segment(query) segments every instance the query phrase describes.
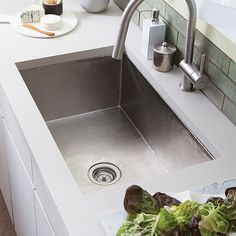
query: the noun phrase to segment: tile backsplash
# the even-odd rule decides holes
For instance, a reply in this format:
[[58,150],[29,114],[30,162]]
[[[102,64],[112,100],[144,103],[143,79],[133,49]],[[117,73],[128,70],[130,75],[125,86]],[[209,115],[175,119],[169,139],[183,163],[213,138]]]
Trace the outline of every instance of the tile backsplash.
[[[199,68],[201,55],[206,53],[206,59],[204,67],[204,72],[210,79],[210,85],[201,91],[236,125],[236,65],[234,61],[223,52],[201,33],[197,29],[196,34],[194,48],[194,53],[193,62]],[[135,12],[132,19],[141,29],[143,20],[151,16],[150,12],[144,10],[150,10],[154,8],[160,9],[161,18],[165,21],[167,27],[166,30],[166,40],[169,41],[177,47],[177,51],[175,55],[175,63],[177,66],[184,56],[186,26],[187,24],[185,19],[175,10],[163,0],[145,0],[138,8]],[[130,0],[113,0],[123,11]]]

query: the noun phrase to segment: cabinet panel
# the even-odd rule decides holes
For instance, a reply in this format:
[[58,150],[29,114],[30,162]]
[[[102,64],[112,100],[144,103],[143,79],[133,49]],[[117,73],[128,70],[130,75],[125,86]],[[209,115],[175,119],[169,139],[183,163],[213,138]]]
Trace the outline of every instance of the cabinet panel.
[[7,156],[6,149],[5,136],[7,135],[7,131],[4,125],[4,124],[3,120],[1,116],[1,111],[0,113],[0,188],[4,198],[8,211],[12,221],[13,223],[12,205],[11,201],[10,182],[8,169]]
[[27,143],[20,127],[13,111],[12,110],[7,98],[6,98],[5,94],[0,85],[0,107],[2,114],[2,116],[4,116],[5,123],[10,133],[13,134],[13,139],[18,151],[19,152],[24,164],[27,171],[31,179],[32,179],[32,172],[31,159],[32,155],[30,151]]
[[43,206],[46,214],[51,224],[54,231],[57,236],[68,236],[69,234],[62,219],[60,215],[53,199],[44,180],[38,167],[35,161],[33,160],[32,164],[33,170],[33,179],[34,185],[36,189],[37,195],[38,195]]
[[55,234],[47,216],[45,212],[41,202],[35,190],[35,204],[36,218],[37,232],[37,236],[55,236]]
[[15,230],[18,236],[36,236],[35,208],[34,201],[33,185],[29,177],[21,159],[19,155],[15,145],[8,131],[8,136],[7,134],[5,138],[6,142],[6,148],[8,161],[10,180],[11,193],[12,197],[13,214],[14,218]]

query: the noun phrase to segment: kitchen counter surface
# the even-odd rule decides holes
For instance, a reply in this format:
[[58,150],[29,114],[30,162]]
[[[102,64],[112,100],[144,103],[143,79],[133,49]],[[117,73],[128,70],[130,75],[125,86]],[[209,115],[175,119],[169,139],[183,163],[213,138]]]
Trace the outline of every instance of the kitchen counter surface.
[[[93,235],[100,236],[105,235],[99,223],[103,214],[121,208],[125,189],[132,183],[128,183],[124,186],[118,185],[108,187],[101,191],[84,194],[80,191],[68,169],[45,123],[20,75],[16,65],[21,69],[80,58],[111,54],[111,47],[115,41],[121,16],[121,10],[111,1],[108,10],[100,14],[90,14],[83,11],[76,0],[66,0],[65,5],[65,10],[74,12],[79,18],[78,27],[71,33],[62,37],[51,39],[36,39],[25,37],[14,32],[8,24],[0,24],[1,41],[0,39],[0,85],[11,106],[20,127],[26,139],[33,156],[42,174],[50,192],[71,236],[86,235]],[[140,53],[140,45],[141,33],[140,29],[131,23],[126,44],[127,55],[136,66],[179,117],[192,131],[216,158],[216,160],[157,176],[142,176],[135,182],[151,192],[161,191],[172,192],[180,191],[236,177],[235,167],[236,163],[236,126],[231,122],[200,92],[186,93],[179,91],[179,84],[181,75],[176,67],[171,73],[159,73],[153,70],[151,61],[146,61]],[[9,14],[4,5],[5,12],[0,12]]]

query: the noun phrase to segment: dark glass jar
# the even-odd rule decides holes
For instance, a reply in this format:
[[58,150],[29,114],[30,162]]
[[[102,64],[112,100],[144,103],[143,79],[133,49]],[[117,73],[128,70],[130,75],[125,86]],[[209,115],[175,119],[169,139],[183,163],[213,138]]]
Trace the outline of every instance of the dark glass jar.
[[43,0],[43,3],[42,4],[45,11],[45,14],[50,14],[61,15],[63,12],[63,1],[61,0]]

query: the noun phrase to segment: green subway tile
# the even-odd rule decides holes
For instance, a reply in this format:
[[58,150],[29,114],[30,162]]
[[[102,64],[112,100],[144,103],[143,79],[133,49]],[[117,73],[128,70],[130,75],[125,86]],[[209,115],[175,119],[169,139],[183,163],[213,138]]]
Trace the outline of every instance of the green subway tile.
[[119,4],[120,0],[113,0],[119,7]]
[[[114,0],[114,2],[115,2],[118,7],[119,5],[120,10],[121,9],[121,5],[120,1],[122,0]],[[122,8],[122,10],[123,10],[123,9]]]
[[226,74],[228,74],[229,66],[230,62],[230,58],[217,47],[202,34],[198,31],[196,31],[195,44],[195,45],[202,53],[206,54],[209,59],[222,71]]
[[236,63],[231,60],[230,65],[229,73],[229,77],[236,83]]
[[120,8],[124,10],[128,4],[130,2],[127,0],[119,0],[119,4]]
[[222,107],[224,98],[224,94],[212,83],[210,82],[208,86],[206,88],[202,89],[202,92],[217,106],[220,110]]
[[153,6],[154,4],[154,0],[145,0],[149,5]]
[[207,50],[205,49],[207,48],[209,43],[207,38],[201,33],[197,30],[196,29],[195,38],[195,46],[201,51]]
[[179,33],[178,35],[177,42],[177,47],[182,53],[183,55],[185,52],[185,37],[183,35]]
[[229,98],[225,97],[222,111],[223,111],[230,120],[235,124],[236,124],[236,104],[233,103]]
[[136,9],[132,17],[132,20],[135,24],[139,26],[140,16],[139,10],[138,12]]
[[171,7],[167,4],[166,3],[165,12],[165,17],[169,24],[170,24],[174,27],[183,35],[187,34],[186,33],[186,20],[177,12]]
[[174,55],[174,64],[178,66],[181,61],[183,60],[184,56],[184,55],[181,51],[177,49],[177,50]]
[[234,102],[236,103],[236,84],[234,83],[221,71],[213,64],[210,61],[209,64],[207,67],[207,73],[208,75],[211,79],[214,84],[227,96]]
[[166,24],[166,41],[168,41],[175,45],[177,44],[178,31],[173,27],[170,25],[164,20],[164,21]]
[[153,7],[160,10],[160,13],[163,17],[165,14],[165,6],[166,4],[164,0],[153,0]]
[[141,11],[141,15],[142,14],[147,18],[151,18],[152,14],[151,15],[151,11],[153,7],[148,3],[144,1],[137,7],[139,8],[137,8],[140,13]]
[[199,68],[200,68],[201,58],[202,55],[200,51],[195,47],[194,46],[193,57],[193,63]]

